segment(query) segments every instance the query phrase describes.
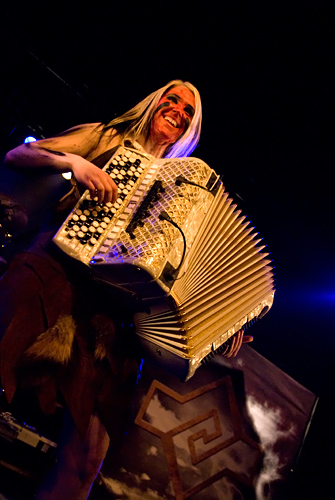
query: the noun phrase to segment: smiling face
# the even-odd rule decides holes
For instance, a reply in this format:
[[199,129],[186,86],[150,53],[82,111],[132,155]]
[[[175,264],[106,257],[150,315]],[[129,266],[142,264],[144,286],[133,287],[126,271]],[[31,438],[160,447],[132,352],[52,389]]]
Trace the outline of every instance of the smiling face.
[[170,89],[163,95],[158,104],[153,118],[151,123],[150,134],[150,139],[158,144],[164,144],[168,145],[176,142],[181,135],[186,131],[192,119],[195,112],[195,97],[191,90],[182,86],[177,86]]

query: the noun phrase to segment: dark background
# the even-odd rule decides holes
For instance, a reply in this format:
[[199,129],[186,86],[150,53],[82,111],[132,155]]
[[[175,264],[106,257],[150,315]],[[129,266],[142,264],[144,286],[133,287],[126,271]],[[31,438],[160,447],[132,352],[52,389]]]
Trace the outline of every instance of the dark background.
[[325,498],[332,485],[334,436],[333,425],[335,414],[333,396],[335,338],[334,325],[335,292],[333,171],[335,155],[333,139],[334,105],[334,3],[314,0],[251,1],[246,4],[231,0],[227,2],[167,2],[149,8],[145,3],[127,2],[124,8],[113,5],[82,4],[80,9],[68,4],[66,8],[57,3],[40,8],[27,4],[1,8],[0,154],[17,145],[27,136],[47,137],[79,123],[109,120],[130,108],[151,92],[175,78],[191,81],[200,91],[203,104],[203,131],[200,144],[192,155],[202,159],[223,176],[225,186],[256,227],[271,253],[276,274],[276,295],[273,310],[253,329],[255,349],[319,397],[319,403],[293,479],[291,494],[294,499]]

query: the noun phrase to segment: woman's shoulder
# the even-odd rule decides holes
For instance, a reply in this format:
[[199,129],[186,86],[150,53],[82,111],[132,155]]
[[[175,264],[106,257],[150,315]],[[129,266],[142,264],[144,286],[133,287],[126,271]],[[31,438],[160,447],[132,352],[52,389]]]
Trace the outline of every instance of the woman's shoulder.
[[120,135],[116,129],[112,128],[106,128],[103,123],[97,124],[90,124],[96,126],[90,130],[92,130],[91,134],[97,135],[95,145],[95,147],[91,149],[89,156],[86,158],[90,161],[95,158],[110,150],[120,144]]

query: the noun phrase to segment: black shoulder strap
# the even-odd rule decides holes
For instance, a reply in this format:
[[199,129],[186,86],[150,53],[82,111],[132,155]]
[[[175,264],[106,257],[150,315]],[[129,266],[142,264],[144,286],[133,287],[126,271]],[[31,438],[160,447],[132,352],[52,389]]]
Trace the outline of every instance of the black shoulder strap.
[[114,154],[119,147],[119,145],[118,145],[114,147],[107,151],[106,151],[92,160],[91,161],[93,164],[100,168],[103,168],[104,166],[108,161]]

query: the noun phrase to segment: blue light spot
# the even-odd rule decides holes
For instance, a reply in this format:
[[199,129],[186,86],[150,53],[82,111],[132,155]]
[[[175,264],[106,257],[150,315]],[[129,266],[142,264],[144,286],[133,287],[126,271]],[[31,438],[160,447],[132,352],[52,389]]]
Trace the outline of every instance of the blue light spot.
[[28,143],[37,141],[37,139],[36,138],[32,136],[29,136],[24,139],[24,143]]
[[141,377],[142,373],[143,365],[143,361],[144,361],[142,357],[140,364],[137,377],[136,383],[137,385]]

